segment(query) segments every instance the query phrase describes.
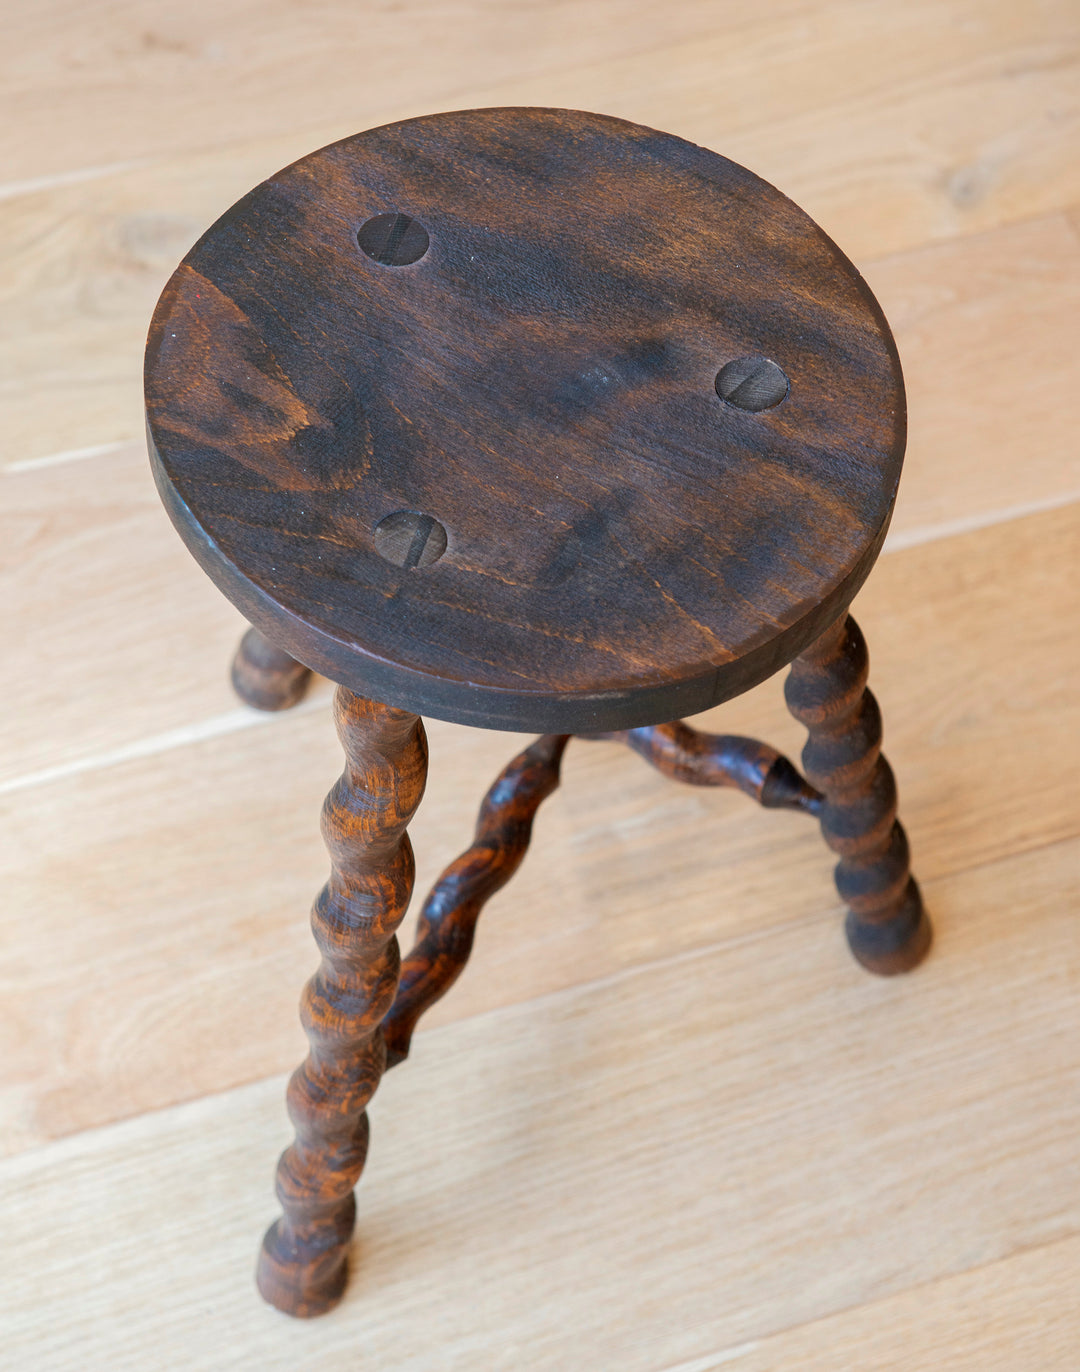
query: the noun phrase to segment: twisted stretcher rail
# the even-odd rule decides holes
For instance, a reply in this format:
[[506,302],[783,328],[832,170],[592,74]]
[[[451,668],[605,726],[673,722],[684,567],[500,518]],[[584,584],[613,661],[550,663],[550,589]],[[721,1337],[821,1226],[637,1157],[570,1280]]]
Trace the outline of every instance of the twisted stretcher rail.
[[482,803],[472,845],[447,868],[434,885],[420,912],[417,942],[403,962],[397,995],[383,1025],[389,1068],[408,1056],[412,1033],[420,1016],[452,986],[463,970],[471,952],[476,923],[486,902],[510,880],[522,862],[530,841],[534,817],[542,801],[558,787],[562,757],[569,735],[544,735],[515,757],[493,782]]
[[[526,855],[538,806],[559,786],[561,761],[570,735],[544,735],[515,757],[499,775],[482,801],[473,843],[447,868],[434,885],[421,910],[416,944],[403,962],[397,995],[383,1025],[388,1069],[408,1057],[412,1034],[421,1015],[448,991],[463,971],[472,949],[477,921],[486,902],[511,879]],[[744,737],[703,733],[679,722],[592,737],[623,741],[669,778],[695,785],[735,787],[767,808],[793,808],[817,815],[823,799],[786,757],[761,742]]]

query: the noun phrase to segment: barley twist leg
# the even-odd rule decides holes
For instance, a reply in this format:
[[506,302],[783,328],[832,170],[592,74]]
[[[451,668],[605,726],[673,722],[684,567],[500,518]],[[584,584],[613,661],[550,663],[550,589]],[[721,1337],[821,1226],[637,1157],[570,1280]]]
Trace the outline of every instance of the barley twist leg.
[[304,695],[312,675],[311,671],[268,640],[252,626],[243,635],[232,663],[231,678],[234,691],[245,703],[254,708],[267,711],[283,710],[295,705]]
[[840,859],[834,871],[838,891],[849,908],[846,924],[848,941],[856,960],[873,972],[888,974],[909,970],[926,955],[932,936],[917,884],[910,874],[908,840],[898,819],[895,777],[881,751],[881,714],[876,700],[867,687],[868,655],[863,635],[853,619],[848,615],[838,621],[793,663],[784,689],[789,710],[810,732],[802,757],[806,777],[826,798],[818,813],[825,841]]
[[354,1188],[364,1165],[368,1139],[367,1105],[386,1066],[386,1052],[381,1024],[395,998],[401,960],[395,932],[406,911],[415,875],[412,851],[405,829],[422,796],[427,770],[426,739],[419,717],[339,689],[335,698],[336,723],[346,756],[346,770],[325,801],[321,826],[331,859],[331,877],[313,904],[312,929],[323,959],[301,998],[301,1019],[311,1044],[308,1058],[290,1079],[286,1101],[297,1136],[278,1164],[277,1194],[285,1212],[265,1236],[257,1273],[259,1289],[268,1302],[293,1315],[312,1316],[330,1309],[345,1287],[347,1253],[355,1217]]

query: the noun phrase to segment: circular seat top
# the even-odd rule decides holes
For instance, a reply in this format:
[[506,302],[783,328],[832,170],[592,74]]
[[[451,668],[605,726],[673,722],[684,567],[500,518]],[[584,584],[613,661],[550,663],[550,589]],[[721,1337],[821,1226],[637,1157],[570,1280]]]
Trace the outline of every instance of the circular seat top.
[[193,554],[249,619],[296,658],[357,691],[432,716],[498,728],[585,733],[655,723],[709,708],[784,666],[844,610],[877,557],[891,513],[904,452],[904,396],[897,354],[880,309],[854,266],[796,205],[748,170],[683,140],[608,116],[523,107],[439,114],[370,130],[305,157],[258,186],[218,220],[187,255],[161,296],[149,334],[145,380],[150,453],[161,496]]

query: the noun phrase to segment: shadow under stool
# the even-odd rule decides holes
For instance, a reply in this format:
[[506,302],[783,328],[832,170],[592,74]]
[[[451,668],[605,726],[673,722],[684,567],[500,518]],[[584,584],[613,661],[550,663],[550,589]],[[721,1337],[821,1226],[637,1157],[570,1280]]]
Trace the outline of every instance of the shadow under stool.
[[[904,456],[905,413],[901,366],[884,316],[856,269],[800,209],[753,173],[679,138],[596,114],[522,107],[441,114],[371,130],[304,157],[241,198],[194,246],[163,291],[149,332],[145,384],[150,456],[159,491],[175,525],[199,564],[251,622],[232,669],[237,692],[262,710],[293,705],[314,669],[338,682],[334,712],[347,763],[322,812],[332,872],[311,913],[322,960],[301,1001],[311,1053],[287,1087],[296,1138],[277,1166],[282,1216],[266,1234],[257,1273],[263,1296],[291,1315],[317,1315],[340,1298],[368,1135],[366,1107],[385,1069],[405,1058],[417,1018],[462,972],[482,905],[520,865],[538,805],[558,784],[560,760],[570,736],[621,738],[674,780],[739,788],[766,807],[793,807],[816,817],[833,852],[852,953],[870,971],[893,974],[915,966],[931,942],[867,679],[867,646],[846,610],[882,549]],[[504,769],[483,801],[474,844],[443,873],[422,909],[417,946],[402,961],[395,934],[411,895],[414,867],[406,827],[423,794],[427,764],[422,716],[542,735]],[[800,771],[764,742],[699,732],[678,721],[740,694],[789,664],[786,702],[809,732]]]

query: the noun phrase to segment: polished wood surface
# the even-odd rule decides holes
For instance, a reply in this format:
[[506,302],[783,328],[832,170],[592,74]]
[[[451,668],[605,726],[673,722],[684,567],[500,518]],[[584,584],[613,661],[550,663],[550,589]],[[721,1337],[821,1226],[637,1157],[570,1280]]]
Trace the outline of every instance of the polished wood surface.
[[[0,978],[0,1205],[11,1262],[0,1289],[5,1360],[53,1369],[335,1369],[494,1366],[617,1366],[636,1372],[805,1367],[808,1372],[1072,1372],[1080,1331],[1076,917],[1080,639],[1062,629],[1076,619],[1080,271],[1076,5],[1021,6],[979,0],[782,4],[769,14],[702,4],[372,6],[245,4],[82,6],[54,0],[16,9],[5,53],[8,167],[0,211],[5,311],[0,582],[5,613],[6,707],[0,719]],[[909,390],[910,442],[889,544],[856,603],[936,944],[923,969],[892,984],[852,965],[820,835],[803,814],[762,811],[734,791],[675,786],[621,744],[573,744],[517,880],[484,910],[468,972],[420,1023],[407,1068],[387,1076],[372,1107],[375,1139],[361,1188],[360,1280],[327,1320],[291,1324],[252,1294],[252,1240],[269,1218],[267,1160],[289,1141],[281,1091],[304,1050],[295,992],[315,959],[302,912],[327,868],[313,815],[341,763],[322,680],[293,712],[264,716],[236,707],[226,668],[244,624],[179,545],[145,471],[138,362],[153,301],[199,231],[274,168],[351,131],[439,107],[525,103],[602,108],[731,154],[794,197],[859,262],[895,330]],[[471,841],[477,800],[521,740],[435,723],[428,793],[412,825],[420,891]],[[691,724],[769,740],[795,761],[805,739],[775,680]]]
[[607,730],[666,722],[737,695],[788,663],[843,611],[871,569],[889,524],[903,457],[906,407],[895,345],[878,305],[857,270],[799,208],[749,170],[681,139],[604,115],[513,107],[439,114],[363,132],[300,159],[246,195],[203,235],[170,280],[153,316],[146,352],[146,415],[154,476],[171,517],[203,569],[272,642],[351,688],[436,717],[491,727],[545,731]]

